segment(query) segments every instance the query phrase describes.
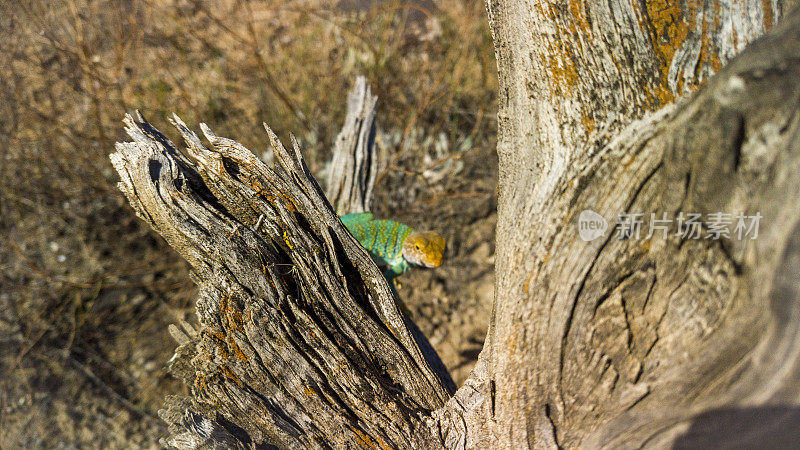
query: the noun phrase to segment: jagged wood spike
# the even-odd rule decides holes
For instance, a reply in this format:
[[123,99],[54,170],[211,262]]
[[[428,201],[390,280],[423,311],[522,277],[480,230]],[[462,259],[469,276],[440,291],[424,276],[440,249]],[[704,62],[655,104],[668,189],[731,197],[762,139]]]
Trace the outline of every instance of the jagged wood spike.
[[375,141],[376,129],[375,120],[377,97],[373,95],[364,77],[358,77],[352,90],[348,94],[345,124],[336,139],[331,163],[328,169],[327,196],[335,207],[336,211],[339,215],[370,211],[374,186],[379,167]]
[[[139,115],[140,122],[126,116],[126,125],[133,142],[119,144],[111,158],[122,178],[121,187],[136,211],[188,260],[201,289],[197,304],[200,333],[182,346],[171,363],[184,376],[193,367],[191,410],[169,412],[173,416],[198,415],[250,442],[273,443],[288,447],[315,447],[321,445],[345,445],[367,437],[390,446],[403,446],[419,438],[420,429],[412,419],[441,407],[449,397],[449,391],[434,373],[404,323],[380,271],[339,220],[303,162],[297,141],[289,152],[267,126],[280,167],[274,171],[233,140],[218,137],[206,126],[201,127],[211,144],[208,148],[176,115],[171,120],[184,137],[191,161]],[[184,427],[167,442],[188,444],[191,427]],[[393,425],[386,427],[386,411],[394,411]],[[205,442],[202,435],[191,442]],[[210,409],[220,417],[207,416]]]

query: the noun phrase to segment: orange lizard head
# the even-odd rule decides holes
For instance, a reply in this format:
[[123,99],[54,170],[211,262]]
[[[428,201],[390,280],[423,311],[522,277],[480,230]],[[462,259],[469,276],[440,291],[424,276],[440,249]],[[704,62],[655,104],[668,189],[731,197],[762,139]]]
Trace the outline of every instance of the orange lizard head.
[[418,232],[420,231],[414,231],[407,236],[403,243],[402,248],[403,257],[410,263],[426,267],[437,267],[441,265],[445,249],[445,238],[437,233],[432,231]]

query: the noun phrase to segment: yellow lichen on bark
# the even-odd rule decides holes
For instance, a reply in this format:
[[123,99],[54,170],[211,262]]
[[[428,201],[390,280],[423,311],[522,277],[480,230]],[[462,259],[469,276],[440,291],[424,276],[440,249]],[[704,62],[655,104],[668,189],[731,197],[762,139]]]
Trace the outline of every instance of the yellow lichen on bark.
[[237,375],[226,365],[221,365],[219,367],[222,374],[228,379],[234,382],[240,388],[244,386],[244,385]]
[[650,22],[643,21],[642,25],[649,29],[654,49],[660,57],[663,71],[666,72],[676,52],[687,36],[689,31],[689,21],[694,19],[699,7],[696,3],[690,1],[685,3],[689,16],[685,17],[680,3],[667,0],[653,0],[645,3],[646,9],[645,13]]
[[572,30],[575,33],[579,27],[583,36],[590,37],[592,33],[590,25],[584,12],[584,2],[581,0],[571,0],[569,4],[569,10],[573,20],[570,21]]
[[283,239],[288,248],[291,250],[294,248],[290,241],[289,236],[287,231],[284,231],[283,234]]
[[764,17],[763,22],[764,29],[768,29],[772,27],[773,21],[773,13],[771,4],[771,0],[762,0],[762,8]]
[[356,442],[361,448],[382,449],[391,449],[379,436],[374,439],[378,442],[373,442],[373,439],[363,431],[354,427],[350,426],[349,428],[356,434],[357,438]]
[[590,115],[590,111],[584,110],[582,114],[581,121],[586,135],[590,134],[595,128],[595,121]]
[[551,98],[564,97],[573,90],[579,80],[579,75],[573,57],[573,50],[567,46],[564,42],[573,42],[572,36],[576,30],[570,19],[566,20],[567,25],[563,26],[564,18],[559,15],[558,7],[548,2],[542,2],[535,5],[541,17],[547,18],[555,27],[554,32],[542,36],[544,46],[546,51],[540,55],[543,66],[547,69],[550,75]]
[[247,357],[233,338],[234,337],[230,337],[229,340],[229,345],[235,356],[239,359],[247,363],[248,359]]
[[571,91],[577,85],[579,78],[578,72],[572,59],[571,50],[564,46],[560,39],[554,43],[548,42],[548,62],[553,82],[553,95],[564,95]]
[[231,294],[220,299],[220,317],[225,318],[229,328],[234,329],[239,331],[243,331],[243,321],[241,311],[233,307],[230,301],[231,299]]
[[[701,53],[701,61],[706,60],[715,73],[721,70],[723,64],[719,57],[719,53],[711,43],[711,35],[704,29],[703,38],[703,46],[705,49],[705,53]],[[714,29],[716,30],[719,25],[719,15],[715,13],[714,20]],[[714,2],[715,8],[719,8],[718,2]]]
[[[689,23],[694,20],[701,5],[693,1],[687,1],[684,5],[688,14],[684,14],[681,3],[668,0],[652,0],[644,3],[645,11],[641,11],[638,15],[641,28],[649,32],[654,50],[659,60],[660,80],[659,85],[653,86],[647,90],[646,95],[655,108],[673,102],[676,94],[669,88],[668,77],[669,69],[675,54],[689,34]],[[677,88],[679,92],[682,88],[682,81],[679,80]]]

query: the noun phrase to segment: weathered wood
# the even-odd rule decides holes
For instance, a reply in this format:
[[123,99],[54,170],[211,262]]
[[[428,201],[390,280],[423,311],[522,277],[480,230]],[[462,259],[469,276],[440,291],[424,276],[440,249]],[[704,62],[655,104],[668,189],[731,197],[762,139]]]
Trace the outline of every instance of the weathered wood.
[[[111,158],[122,179],[120,186],[136,211],[190,262],[201,292],[196,306],[201,330],[182,345],[171,365],[191,383],[192,400],[173,400],[164,416],[175,426],[183,424],[183,430],[172,437],[170,443],[189,442],[198,431],[224,429],[242,443],[270,443],[284,447],[342,446],[360,442],[403,447],[420,438],[419,417],[443,405],[450,394],[429,367],[406,327],[380,271],[337,218],[303,162],[295,141],[293,150],[286,150],[268,128],[279,166],[271,169],[238,143],[215,135],[206,126],[200,125],[211,146],[207,148],[176,116],[172,121],[186,140],[188,158],[140,116],[137,122],[129,116],[125,120],[132,142],[120,143]],[[199,443],[208,437],[194,436]]]
[[[358,76],[348,96],[346,119],[335,143],[331,164],[329,168],[327,197],[339,215],[371,211],[372,195],[377,174],[380,169],[378,147],[375,140],[376,127],[375,120],[377,96],[373,96],[364,76]],[[419,328],[409,317],[404,315],[406,325],[426,360],[450,393],[455,392],[456,387],[446,367],[426,337]]]
[[[665,447],[680,435],[679,424],[691,423],[693,415],[716,407],[740,408],[767,402],[797,404],[795,380],[798,316],[786,320],[787,300],[774,298],[775,276],[798,220],[798,112],[800,88],[800,17],[795,14],[767,36],[755,42],[693,96],[671,107],[668,101],[647,102],[649,90],[668,92],[667,100],[682,93],[679,84],[670,84],[672,73],[694,74],[691,67],[705,67],[709,53],[700,52],[691,60],[658,56],[662,43],[646,33],[662,31],[645,12],[650,3],[590,2],[575,9],[529,1],[492,1],[490,7],[500,71],[500,188],[497,253],[497,296],[486,349],[487,378],[494,387],[492,436],[496,445],[632,448],[656,442]],[[651,213],[676,218],[679,213],[739,213],[763,215],[758,240],[653,238],[618,240],[613,236],[615,219],[624,212],[645,214],[645,228]],[[780,3],[767,5],[761,14],[749,14],[750,3],[701,2],[703,32],[666,41],[675,48],[702,46],[725,60],[768,25],[765,14],[780,10]],[[584,209],[594,209],[611,223],[601,239],[587,243],[578,238],[577,219]],[[692,2],[678,2],[676,21],[665,24],[668,39],[671,27],[695,26]],[[737,41],[719,39],[717,22],[746,28]],[[575,68],[575,78],[559,78],[553,68]],[[589,111],[591,120],[580,119]]]
[[[192,384],[192,398],[172,398],[164,414],[174,434],[169,442],[184,446],[248,446],[254,443],[291,447],[390,446],[428,448],[604,447],[623,448],[709,442],[703,427],[717,418],[745,439],[756,437],[746,408],[800,402],[800,322],[796,265],[800,255],[800,73],[800,12],[793,13],[710,78],[683,69],[697,63],[659,53],[661,32],[653,17],[636,23],[650,31],[632,31],[626,22],[649,5],[612,2],[580,9],[540,7],[537,1],[490,2],[501,77],[499,210],[496,302],[486,345],[471,376],[452,397],[430,368],[406,328],[380,272],[342,226],[300,158],[298,149],[289,152],[271,135],[280,167],[269,169],[238,144],[203,129],[212,146],[207,150],[179,120],[174,121],[187,141],[190,160],[143,120],[126,119],[133,142],[119,145],[113,161],[122,178],[121,187],[135,209],[192,264],[202,291],[198,304],[201,329],[172,330],[180,344],[171,369]],[[679,212],[762,214],[756,240],[655,238],[616,240],[613,219],[626,211],[675,217]],[[574,85],[542,76],[548,52],[562,52],[556,41],[575,52],[568,59],[589,73]],[[670,84],[672,64],[683,79],[707,80],[698,92],[674,105],[667,100],[641,103],[655,86],[678,96],[682,84]],[[597,212],[613,224],[600,238],[586,243],[578,237],[577,219],[586,208]],[[794,414],[777,411],[755,425],[781,432]],[[710,16],[739,20],[750,4],[727,5],[722,13],[703,3]],[[736,43],[742,45],[768,25],[763,14]],[[593,108],[594,128],[579,125],[585,108]],[[588,27],[571,28],[568,22],[582,18],[592,17]],[[695,47],[689,32],[672,45]],[[776,21],[781,5],[769,5]],[[614,13],[634,7],[632,15]]]
[[335,142],[332,159],[328,172],[327,196],[339,215],[370,211],[375,180],[379,170],[375,139],[376,128],[375,120],[377,97],[372,95],[371,89],[363,76],[358,76],[352,90],[348,93],[346,120]]

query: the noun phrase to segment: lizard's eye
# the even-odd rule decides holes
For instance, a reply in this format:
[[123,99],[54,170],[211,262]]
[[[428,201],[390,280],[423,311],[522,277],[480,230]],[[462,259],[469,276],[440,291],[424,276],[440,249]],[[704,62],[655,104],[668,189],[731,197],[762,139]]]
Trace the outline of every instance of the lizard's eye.
[[419,244],[415,244],[415,246],[417,250],[421,250],[421,246]]

